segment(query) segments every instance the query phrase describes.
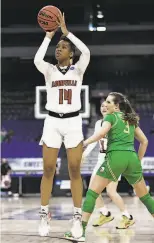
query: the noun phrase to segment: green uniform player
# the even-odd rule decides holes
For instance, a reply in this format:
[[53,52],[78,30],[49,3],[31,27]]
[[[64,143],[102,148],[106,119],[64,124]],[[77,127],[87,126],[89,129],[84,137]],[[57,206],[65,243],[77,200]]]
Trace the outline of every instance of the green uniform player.
[[108,137],[107,154],[105,159],[105,163],[100,168],[97,173],[97,175],[107,178],[112,181],[117,181],[121,173],[126,178],[130,185],[131,184],[135,184],[142,179],[142,169],[140,160],[137,153],[135,151],[134,147],[134,143],[135,129],[136,129],[135,125],[131,125],[123,119],[124,115],[122,112],[114,112],[114,113],[106,115],[104,119],[104,121],[105,121],[109,122],[112,126],[108,133]]
[[[106,100],[107,114],[104,119],[101,130],[97,134],[95,133],[89,138],[84,142],[84,147],[88,145],[99,140],[107,135],[108,137],[107,155],[106,156],[105,161],[99,169],[96,176],[93,179],[92,183],[87,191],[86,198],[83,205],[82,222],[82,236],[81,234],[81,230],[78,232],[72,232],[73,237],[78,241],[85,241],[85,233],[87,224],[92,213],[94,209],[96,200],[100,194],[111,181],[117,181],[120,174],[123,174],[130,184],[134,187],[136,194],[154,218],[154,201],[148,192],[146,186],[142,173],[141,160],[143,158],[147,148],[148,142],[147,138],[142,131],[138,126],[138,117],[132,108],[130,103],[123,94],[115,92],[111,92],[108,96]],[[134,145],[134,138],[136,138],[140,143],[138,154],[135,152]],[[132,220],[131,218],[128,220],[128,224]]]

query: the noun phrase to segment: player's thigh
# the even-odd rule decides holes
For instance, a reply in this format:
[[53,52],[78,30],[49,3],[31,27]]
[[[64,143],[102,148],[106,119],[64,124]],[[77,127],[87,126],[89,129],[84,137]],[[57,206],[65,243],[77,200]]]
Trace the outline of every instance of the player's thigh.
[[102,162],[98,161],[95,167],[94,168],[94,169],[91,176],[91,182],[92,180],[95,176],[97,173],[97,172],[102,164]]
[[66,149],[67,157],[68,161],[68,165],[69,169],[76,169],[78,168],[79,170],[82,158],[83,148],[83,142],[80,142],[76,147],[72,148],[70,148]]
[[94,168],[90,179],[90,182],[89,187],[91,184],[93,179],[97,173],[97,172],[103,163],[104,163],[105,159],[105,154],[101,154],[100,156],[99,154],[98,160]]
[[116,192],[117,191],[118,181],[116,182],[112,181],[109,185],[108,183],[106,190],[107,188],[107,193],[110,193],[111,194]]
[[144,180],[144,179],[143,177],[140,181],[133,185],[132,185],[135,190],[136,194],[139,198],[142,197],[148,193],[148,188],[147,190],[146,184]]
[[[64,136],[64,144],[66,149],[77,148],[78,146],[84,138],[83,136],[82,125],[82,120],[81,116],[76,116],[78,117],[69,118],[68,120],[66,132]],[[77,149],[76,150],[77,152]]]
[[124,151],[113,151],[106,154],[105,161],[101,166],[97,172],[97,176],[98,175],[102,177],[107,178],[112,181],[118,181],[118,179],[120,176],[125,170],[127,166],[127,159],[125,155]]
[[104,190],[111,181],[107,178],[102,177],[98,175],[95,175],[92,181],[90,187],[89,185],[89,190],[90,188],[93,192],[94,191],[99,194]]
[[45,120],[43,129],[43,133],[40,141],[40,145],[43,145],[44,142],[47,146],[47,147],[51,148],[55,148],[59,149],[61,147],[62,141],[62,137],[58,130],[59,126],[59,123],[58,118],[53,117],[49,116],[47,116],[47,118]]
[[46,147],[48,146],[44,143],[43,144],[43,169],[47,171],[51,171],[49,172],[54,173],[56,168],[57,159],[58,157],[59,149],[55,148]]
[[132,151],[126,153],[128,153],[128,155],[127,155],[129,159],[128,164],[128,166],[126,170],[123,174],[124,178],[125,177],[129,184],[133,185],[142,180],[143,176],[141,162],[139,158],[137,153],[135,152],[130,152]]

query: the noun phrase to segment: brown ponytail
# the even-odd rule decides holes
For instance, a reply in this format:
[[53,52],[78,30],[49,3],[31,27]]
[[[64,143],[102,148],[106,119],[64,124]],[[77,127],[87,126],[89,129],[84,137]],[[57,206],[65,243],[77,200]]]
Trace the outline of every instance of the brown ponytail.
[[137,126],[139,121],[139,117],[134,110],[131,105],[129,101],[123,94],[116,92],[112,92],[108,94],[111,95],[114,97],[114,102],[115,104],[119,104],[119,108],[124,114],[123,120],[124,118],[124,120],[129,122],[130,125],[134,125]]

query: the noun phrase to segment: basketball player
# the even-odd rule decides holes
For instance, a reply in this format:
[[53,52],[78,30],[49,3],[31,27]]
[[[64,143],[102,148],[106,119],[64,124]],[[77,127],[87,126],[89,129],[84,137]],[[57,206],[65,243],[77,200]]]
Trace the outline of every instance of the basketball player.
[[[148,141],[141,129],[138,126],[138,117],[132,108],[128,100],[122,94],[115,92],[111,92],[108,96],[106,100],[107,104],[107,114],[104,119],[104,121],[100,130],[85,141],[84,142],[84,147],[103,138],[108,134],[108,139],[107,154],[105,158],[105,162],[103,162],[94,178],[86,195],[86,198],[83,205],[83,213],[82,218],[83,234],[81,235],[76,233],[72,235],[79,241],[79,237],[81,237],[80,241],[85,241],[85,231],[90,217],[94,209],[96,200],[107,185],[112,181],[116,182],[122,173],[128,181],[134,188],[137,195],[153,217],[154,217],[154,201],[148,192],[143,176],[141,161],[147,149]],[[140,143],[138,154],[135,152],[134,145],[134,136]]]
[[[118,180],[118,181],[114,182],[113,180],[110,184],[108,184],[106,188],[107,192],[110,197],[120,210],[122,214],[122,219],[119,224],[117,228],[123,229],[127,228],[134,223],[134,220],[129,220],[131,217],[127,210],[123,200],[119,194],[118,195],[117,190],[118,182],[121,178],[121,175]],[[93,226],[100,226],[104,224],[113,220],[115,218],[113,218],[105,205],[101,195],[100,194],[96,201],[96,207],[99,208],[100,215],[98,219],[93,223]],[[99,142],[100,151],[98,156],[98,160],[96,165],[93,171],[90,182],[90,186],[95,175],[105,159],[107,147],[107,138],[102,138]],[[97,144],[97,142],[90,144],[85,150],[82,157],[83,161],[90,153],[95,147]],[[106,115],[107,111],[106,102],[104,101],[101,105],[100,110],[103,117]],[[95,129],[94,133],[97,133],[100,129],[102,125],[103,121],[103,119],[101,119],[97,121],[95,125]]]
[[[74,206],[74,212],[72,232],[80,227],[81,223],[81,213],[82,193],[83,187],[80,172],[80,166],[82,155],[83,147],[82,119],[79,112],[81,105],[80,95],[83,77],[85,71],[89,63],[90,57],[90,52],[86,45],[71,33],[67,29],[64,16],[60,14],[58,18],[58,23],[61,28],[63,35],[56,47],[55,54],[58,64],[54,65],[44,61],[44,57],[48,47],[55,33],[56,32],[47,32],[42,44],[36,54],[34,60],[34,62],[38,70],[44,75],[47,92],[47,101],[46,108],[49,112],[47,118],[45,119],[43,133],[40,143],[43,147],[43,175],[41,183],[41,208],[40,215],[41,221],[39,227],[39,232],[40,236],[47,236],[50,230],[49,223],[49,213],[48,209],[49,205],[49,201],[51,194],[53,182],[53,178],[55,171],[57,158],[62,142],[64,142],[66,149],[68,161],[68,167],[71,184],[71,190]],[[75,52],[75,45],[81,53],[79,60],[75,65],[71,65]]]

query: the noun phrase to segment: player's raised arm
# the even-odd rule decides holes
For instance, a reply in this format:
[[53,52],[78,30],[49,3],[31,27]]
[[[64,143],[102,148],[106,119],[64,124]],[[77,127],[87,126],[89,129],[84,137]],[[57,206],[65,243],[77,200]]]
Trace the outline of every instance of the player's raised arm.
[[45,37],[35,56],[34,59],[34,63],[38,70],[45,75],[48,69],[50,64],[49,63],[44,61],[44,58],[47,51],[47,49],[53,36],[54,36],[55,32],[47,32]]
[[81,53],[79,60],[76,65],[77,65],[78,68],[82,74],[84,73],[89,63],[90,59],[90,51],[86,45],[79,39],[67,30],[67,26],[66,28],[64,13],[62,17],[61,13],[58,18],[59,18],[59,22],[58,23],[61,28],[62,31],[64,35],[66,35],[68,39],[70,39],[71,42],[78,48]]
[[77,65],[77,66],[81,73],[84,73],[89,63],[90,59],[90,51],[86,45],[79,39],[71,33],[69,31],[69,34],[67,36],[68,40],[69,38],[73,44],[78,48],[81,53],[79,60],[76,65]]

